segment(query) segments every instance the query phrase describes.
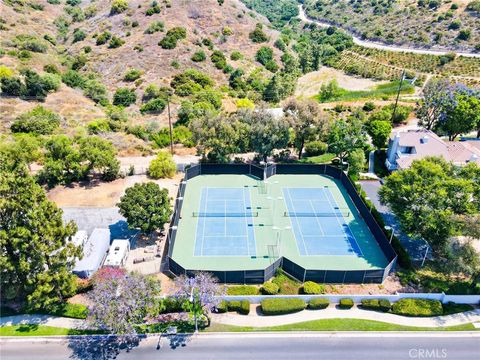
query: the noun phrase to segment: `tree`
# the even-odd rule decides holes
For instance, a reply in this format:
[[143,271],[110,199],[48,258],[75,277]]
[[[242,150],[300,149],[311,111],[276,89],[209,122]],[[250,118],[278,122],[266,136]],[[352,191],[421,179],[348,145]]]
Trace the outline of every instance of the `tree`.
[[372,121],[367,124],[367,129],[368,133],[372,139],[373,145],[378,149],[384,148],[392,130],[392,124],[388,121]]
[[349,165],[348,170],[348,174],[352,177],[356,179],[361,171],[363,170],[366,160],[365,156],[365,152],[361,149],[353,149],[349,154],[347,160]]
[[146,316],[152,314],[156,314],[160,305],[160,282],[152,276],[147,276],[136,273],[127,273],[122,269],[103,268],[96,273],[93,278],[93,289],[88,295],[91,303],[88,320],[91,325],[97,328],[105,329],[114,334],[125,336],[132,336],[136,334],[138,325],[142,324]]
[[344,93],[345,91],[344,89],[340,88],[336,79],[332,80],[326,84],[322,84],[320,89],[319,98],[321,102],[327,102],[331,100],[335,100],[336,99]]
[[461,234],[462,224],[457,220],[458,216],[470,216],[480,212],[480,182],[477,178],[480,173],[477,164],[469,164],[466,169],[459,168],[441,158],[427,158],[414,161],[409,169],[398,171],[388,177],[379,192],[381,202],[388,205],[399,220],[403,230],[412,237],[425,239],[439,256],[447,256],[449,251],[449,239],[454,235]]
[[149,166],[148,173],[149,176],[155,179],[164,178],[171,178],[175,175],[176,169],[176,165],[170,153],[163,151],[158,153],[156,158],[151,161]]
[[329,152],[333,153],[338,157],[343,165],[344,161],[353,150],[361,148],[365,145],[365,136],[361,120],[354,118],[347,120],[342,119],[336,120],[330,128],[327,141],[329,148]]
[[255,56],[256,61],[260,63],[265,66],[268,62],[273,60],[273,49],[267,46],[262,46],[257,52]]
[[120,164],[116,157],[116,150],[110,142],[97,136],[91,136],[82,138],[78,139],[79,149],[79,155],[82,162],[86,162],[84,173],[87,174],[94,171],[100,173],[103,180],[107,181],[111,181],[117,178],[120,168]]
[[302,156],[303,150],[306,142],[310,142],[316,140],[323,135],[329,122],[329,119],[321,113],[321,110],[316,101],[310,100],[301,102],[295,99],[291,99],[286,104],[283,109],[284,112],[289,119],[295,135],[295,145],[297,149],[299,160]]
[[149,234],[158,229],[162,229],[165,224],[169,221],[171,213],[170,201],[167,189],[162,189],[156,184],[151,181],[146,183],[137,183],[132,187],[126,189],[125,195],[121,197],[120,201],[117,205],[121,215],[125,217],[130,228],[135,229],[139,229],[144,233]]
[[0,267],[2,271],[1,282],[2,286],[1,299],[2,303],[12,301],[16,303],[26,301],[31,309],[49,309],[61,303],[65,297],[71,296],[75,293],[76,285],[75,278],[71,272],[77,258],[81,258],[81,247],[76,247],[70,240],[77,230],[76,226],[72,221],[64,225],[62,218],[62,211],[52,202],[47,199],[44,191],[29,174],[25,166],[19,163],[15,165],[9,161],[0,161],[0,246],[2,255],[0,259]]
[[50,188],[58,184],[67,184],[82,179],[85,175],[85,170],[81,162],[80,154],[78,150],[74,145],[73,141],[65,135],[59,135],[50,138],[45,145],[45,159],[44,166],[37,176],[40,183],[44,184],[47,183]]
[[233,117],[219,116],[205,116],[191,120],[190,129],[192,132],[194,144],[196,142],[199,154],[207,158],[211,161],[220,162],[225,162],[229,160],[228,156],[241,150],[239,146],[240,138],[240,134],[239,129],[246,126],[238,121]]
[[32,109],[32,110],[21,115],[15,119],[11,126],[11,131],[15,133],[30,133],[36,135],[45,135],[53,133],[54,130],[59,127],[61,119],[59,115],[39,105]]
[[444,119],[440,121],[439,126],[440,131],[444,132],[449,136],[449,140],[451,141],[455,140],[458,135],[467,133],[474,130],[479,122],[480,124],[480,92],[478,97],[466,95],[456,95],[454,105],[453,107],[446,109]]
[[449,81],[441,79],[439,80],[430,80],[425,86],[422,93],[422,101],[420,106],[417,111],[417,115],[419,118],[419,124],[428,130],[432,130],[445,115],[445,109],[448,108],[453,100],[450,89],[451,85]]
[[275,149],[284,149],[288,144],[290,135],[289,130],[289,124],[286,117],[276,118],[271,114],[264,110],[258,110],[253,112],[249,111],[245,112],[242,120],[250,125],[250,145],[252,150],[259,154],[264,161],[267,161],[268,156],[272,155],[272,154]]
[[199,317],[208,313],[210,309],[217,305],[220,301],[221,296],[225,295],[225,287],[220,286],[217,279],[212,274],[204,272],[197,272],[193,277],[189,277],[182,275],[175,279],[175,286],[177,289],[176,297],[183,301],[185,310],[189,311],[195,322],[195,331],[198,332],[198,319]]

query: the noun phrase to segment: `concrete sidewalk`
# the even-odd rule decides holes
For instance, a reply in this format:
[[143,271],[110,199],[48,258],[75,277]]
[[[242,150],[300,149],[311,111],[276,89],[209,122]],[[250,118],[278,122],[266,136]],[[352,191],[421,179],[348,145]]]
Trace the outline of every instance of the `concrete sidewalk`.
[[40,325],[73,329],[81,328],[85,328],[86,321],[82,319],[75,319],[62,317],[58,317],[49,315],[33,314],[24,314],[22,315],[16,315],[12,316],[0,317],[0,326],[27,325],[27,324],[34,325]]
[[345,319],[357,319],[378,321],[383,322],[406,326],[421,327],[444,327],[480,322],[480,309],[451,315],[443,316],[422,318],[418,317],[406,317],[393,314],[360,309],[356,307],[346,310],[338,309],[331,305],[329,308],[322,310],[306,310],[293,314],[273,316],[267,316],[261,315],[253,309],[247,316],[234,313],[216,314],[212,314],[212,322],[224,324],[251,327],[265,327],[276,326],[316,320],[340,318]]

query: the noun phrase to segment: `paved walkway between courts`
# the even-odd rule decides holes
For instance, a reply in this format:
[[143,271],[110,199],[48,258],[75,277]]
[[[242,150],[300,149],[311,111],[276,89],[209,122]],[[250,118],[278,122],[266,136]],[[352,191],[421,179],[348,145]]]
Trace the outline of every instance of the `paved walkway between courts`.
[[0,326],[27,325],[41,325],[54,327],[67,328],[71,329],[84,327],[87,321],[80,319],[75,319],[62,317],[58,317],[49,315],[31,314],[25,314],[21,315],[14,315],[12,316],[0,317]]
[[330,306],[329,308],[321,310],[306,310],[296,313],[284,315],[270,316],[261,315],[257,309],[253,308],[249,315],[241,315],[232,312],[221,314],[212,314],[212,321],[216,323],[250,327],[267,327],[284,325],[316,320],[340,318],[347,319],[354,319],[371,320],[389,323],[406,326],[423,327],[445,327],[480,322],[480,309],[451,315],[432,317],[406,317],[393,314],[360,309],[356,307],[345,310]]

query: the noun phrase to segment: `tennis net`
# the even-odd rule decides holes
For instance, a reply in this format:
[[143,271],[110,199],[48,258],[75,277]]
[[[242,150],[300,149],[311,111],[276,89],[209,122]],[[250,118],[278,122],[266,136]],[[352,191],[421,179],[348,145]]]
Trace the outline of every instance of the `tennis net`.
[[284,212],[284,216],[287,217],[348,217],[350,216],[350,212],[346,211],[342,212],[340,211],[338,212]]
[[229,217],[258,217],[258,212],[246,211],[248,212],[234,212],[230,213],[220,212],[193,212],[192,216],[195,217],[218,217],[222,218]]

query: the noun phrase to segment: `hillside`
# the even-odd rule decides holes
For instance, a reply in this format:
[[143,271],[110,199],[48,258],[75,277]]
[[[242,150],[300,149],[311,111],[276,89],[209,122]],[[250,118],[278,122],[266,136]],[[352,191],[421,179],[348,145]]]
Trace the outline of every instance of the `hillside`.
[[306,12],[310,17],[328,21],[356,33],[369,40],[375,40],[393,44],[431,48],[468,51],[480,51],[480,0],[387,0],[366,2],[359,0],[305,0]]
[[[165,125],[167,117],[166,111],[140,113],[139,109],[143,104],[142,98],[148,86],[153,84],[159,88],[168,86],[174,76],[190,68],[196,69],[213,79],[216,90],[227,84],[231,69],[240,67],[248,74],[253,72],[266,82],[273,74],[255,61],[255,54],[261,46],[273,47],[274,57],[278,63],[281,52],[272,46],[278,35],[265,25],[263,29],[269,40],[262,43],[253,43],[249,36],[258,23],[268,24],[268,20],[252,13],[238,0],[226,0],[221,7],[216,0],[188,1],[177,0],[167,1],[136,0],[132,1],[86,0],[9,0],[0,3],[1,55],[0,64],[17,74],[28,68],[42,74],[50,73],[62,76],[69,70],[74,70],[86,80],[94,79],[96,87],[106,86],[105,101],[112,101],[114,92],[120,88],[134,89],[136,101],[125,109],[131,123],[145,124],[154,121]],[[61,84],[56,92],[49,94],[42,105],[60,114],[64,119],[64,125],[83,125],[106,116],[106,108],[96,105],[94,101],[102,103],[95,95]],[[0,99],[2,120],[1,127],[5,131],[18,115],[33,108],[37,102],[30,99],[4,97]],[[186,35],[178,40],[173,48],[163,48],[159,43],[169,32],[183,28]],[[210,58],[215,51],[220,52],[229,66],[228,70],[214,64]],[[180,104],[184,99],[174,96],[172,100],[172,110],[174,117]],[[224,92],[223,101],[225,106],[235,107],[235,102]],[[192,60],[195,53],[202,53],[204,58]],[[115,3],[126,6],[113,11]],[[233,52],[241,53],[232,60],[231,56]]]

